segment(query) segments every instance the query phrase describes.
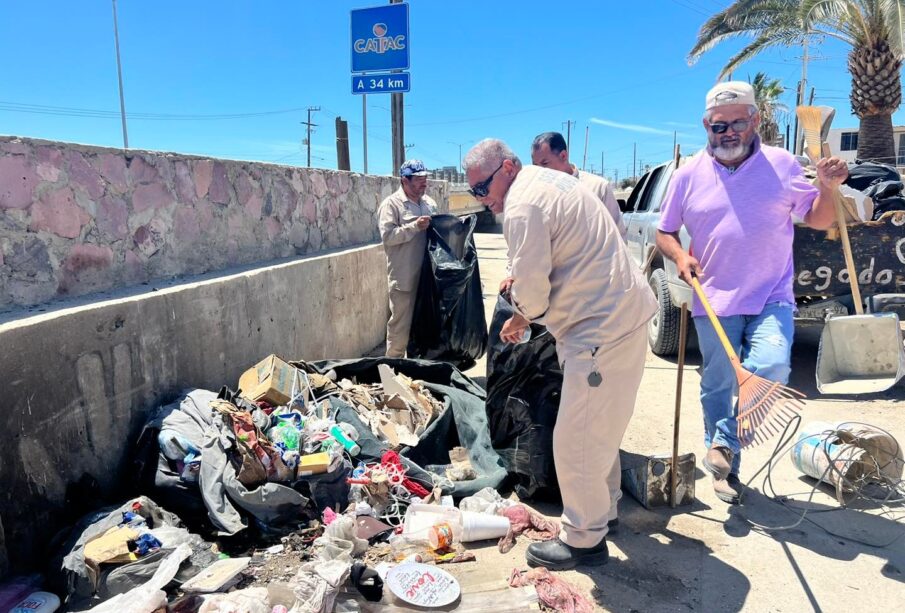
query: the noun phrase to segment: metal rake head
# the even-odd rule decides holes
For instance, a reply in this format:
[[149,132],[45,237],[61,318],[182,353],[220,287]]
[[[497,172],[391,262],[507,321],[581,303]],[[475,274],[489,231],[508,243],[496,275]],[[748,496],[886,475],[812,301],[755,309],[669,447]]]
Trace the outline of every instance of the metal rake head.
[[782,431],[796,415],[804,409],[804,394],[794,389],[752,374],[739,387],[739,397],[737,423],[737,435],[742,448],[759,444]]

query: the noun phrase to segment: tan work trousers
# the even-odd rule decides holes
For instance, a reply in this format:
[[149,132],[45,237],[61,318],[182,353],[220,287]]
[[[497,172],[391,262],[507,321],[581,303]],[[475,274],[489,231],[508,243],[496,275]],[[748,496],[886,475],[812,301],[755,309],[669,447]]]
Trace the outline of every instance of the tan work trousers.
[[[593,356],[589,349],[569,347],[566,341],[558,351],[564,370],[563,390],[553,438],[554,457],[563,505],[561,540],[571,546],[582,548],[596,546],[607,534],[607,521],[616,517],[616,492],[620,492],[619,447],[632,414],[644,368],[647,343],[647,326],[643,326],[613,345],[598,348]],[[596,370],[603,380],[598,387],[590,385],[588,378]]]
[[416,292],[412,291],[403,291],[390,287],[389,294],[390,317],[387,324],[386,343],[386,357],[405,357],[410,333]]

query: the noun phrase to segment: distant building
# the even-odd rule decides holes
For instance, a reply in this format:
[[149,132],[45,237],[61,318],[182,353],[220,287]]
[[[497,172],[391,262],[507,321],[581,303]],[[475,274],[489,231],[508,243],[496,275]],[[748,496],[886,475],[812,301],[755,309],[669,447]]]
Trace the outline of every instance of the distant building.
[[[833,154],[849,162],[856,161],[858,145],[858,127],[853,128],[832,128],[829,132],[827,141]],[[892,163],[896,166],[905,166],[905,126],[894,126],[894,144],[896,156],[896,160],[890,160],[886,163]]]

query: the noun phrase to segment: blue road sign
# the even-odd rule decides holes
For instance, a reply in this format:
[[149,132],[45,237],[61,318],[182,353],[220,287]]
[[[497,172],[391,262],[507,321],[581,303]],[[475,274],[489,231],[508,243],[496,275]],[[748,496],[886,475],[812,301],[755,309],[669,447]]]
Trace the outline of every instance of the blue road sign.
[[372,73],[364,75],[352,75],[352,94],[358,94],[398,93],[410,91],[410,73],[399,72],[397,73]]
[[370,72],[408,69],[410,65],[409,48],[409,8],[407,3],[399,3],[351,11],[351,38],[352,72]]

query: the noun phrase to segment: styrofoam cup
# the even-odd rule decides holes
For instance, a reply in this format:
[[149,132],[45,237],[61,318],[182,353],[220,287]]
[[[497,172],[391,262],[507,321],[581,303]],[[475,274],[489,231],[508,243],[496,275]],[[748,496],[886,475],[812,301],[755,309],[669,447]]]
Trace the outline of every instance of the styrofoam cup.
[[462,514],[462,542],[470,542],[482,540],[499,538],[504,536],[508,533],[510,526],[510,522],[508,518],[504,516],[464,511]]

